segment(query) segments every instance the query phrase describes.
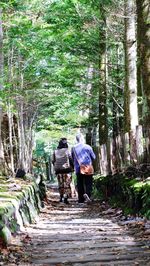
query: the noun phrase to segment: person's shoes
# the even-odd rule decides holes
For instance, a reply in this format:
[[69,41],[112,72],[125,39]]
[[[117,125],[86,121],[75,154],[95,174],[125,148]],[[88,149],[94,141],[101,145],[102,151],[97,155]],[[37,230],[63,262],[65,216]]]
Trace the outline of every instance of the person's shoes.
[[82,208],[86,207],[86,203],[84,202],[78,202],[77,206],[80,208],[81,208],[84,207]]
[[60,198],[59,202],[62,202],[63,197],[61,195]]
[[41,207],[44,208],[45,206],[44,201],[41,202]]
[[66,198],[64,198],[64,202],[65,204],[69,204],[68,199]]
[[91,200],[87,194],[85,193],[83,196],[85,200],[85,202],[90,203],[91,201]]
[[78,198],[78,203],[84,203],[85,200],[83,196]]

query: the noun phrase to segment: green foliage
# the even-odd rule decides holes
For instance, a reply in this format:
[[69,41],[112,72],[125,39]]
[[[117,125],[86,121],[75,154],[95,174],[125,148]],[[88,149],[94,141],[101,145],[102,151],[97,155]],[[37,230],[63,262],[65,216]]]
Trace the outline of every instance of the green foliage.
[[141,211],[141,212],[146,218],[150,219],[150,182],[149,182],[145,184],[142,191],[143,192],[142,195],[143,207]]
[[[37,108],[37,121],[36,126],[38,130],[46,128],[51,130],[54,127],[67,125],[70,127],[78,127],[82,125],[86,126],[91,123],[93,124],[98,123],[98,111],[99,69],[100,41],[103,42],[103,20],[104,10],[107,15],[115,2],[109,1],[90,1],[82,0],[48,1],[42,2],[38,0],[30,1],[21,1],[14,0],[10,1],[3,1],[3,7],[5,6],[3,14],[4,22],[4,46],[5,62],[8,62],[8,57],[12,54],[13,56],[11,65],[13,76],[8,83],[9,65],[5,66],[5,80],[4,84],[5,92],[2,97],[4,101],[10,97],[22,94],[25,100],[28,105],[33,104],[33,113]],[[93,88],[92,94],[89,98],[86,89],[89,82],[87,75],[87,69],[91,63],[94,68],[95,74],[90,82]],[[80,116],[79,111],[86,109],[92,109],[97,111],[91,114],[90,118]],[[20,73],[22,73],[24,79],[23,90],[20,89]],[[115,69],[111,75],[116,76]]]
[[113,207],[120,206],[124,211],[124,215],[130,214],[134,214],[138,213],[143,216],[150,218],[150,211],[149,213],[150,205],[150,181],[138,181],[135,179],[130,179],[121,175],[109,176],[105,177],[98,175],[97,174],[94,178],[94,188],[95,186],[94,192],[94,194],[96,190],[96,197],[97,195],[100,199],[104,199],[108,201]]
[[[11,105],[11,110],[17,118],[18,114],[16,100],[21,96],[23,100],[24,116],[24,124],[27,125],[27,134],[30,126],[38,133],[45,131],[50,131],[51,135],[48,141],[44,138],[39,140],[35,149],[34,156],[39,158],[43,158],[43,162],[48,160],[48,154],[54,147],[48,148],[50,143],[56,144],[62,135],[67,135],[73,144],[70,134],[76,135],[72,130],[79,128],[98,127],[99,121],[99,92],[101,88],[100,77],[100,61],[105,43],[107,47],[108,61],[108,92],[107,96],[108,120],[110,136],[113,130],[114,118],[112,98],[116,99],[117,103],[114,107],[123,106],[123,81],[124,75],[122,63],[123,57],[122,34],[120,34],[122,27],[121,19],[115,18],[113,14],[116,9],[116,1],[110,1],[65,0],[49,1],[32,0],[19,1],[4,1],[3,10],[4,40],[4,89],[1,93],[0,97],[3,102],[3,110],[7,112],[9,100]],[[117,114],[119,118],[123,118],[120,109]],[[90,77],[89,70],[92,67],[92,74]],[[120,89],[113,84],[119,84]],[[120,52],[118,57],[117,48]],[[107,32],[107,39],[104,37]]]

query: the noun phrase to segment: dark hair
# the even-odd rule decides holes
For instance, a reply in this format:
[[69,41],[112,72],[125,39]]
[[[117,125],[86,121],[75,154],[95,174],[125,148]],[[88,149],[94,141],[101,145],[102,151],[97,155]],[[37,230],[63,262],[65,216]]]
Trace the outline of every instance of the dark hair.
[[59,144],[57,148],[57,149],[68,148],[67,139],[65,138],[61,138],[59,142]]

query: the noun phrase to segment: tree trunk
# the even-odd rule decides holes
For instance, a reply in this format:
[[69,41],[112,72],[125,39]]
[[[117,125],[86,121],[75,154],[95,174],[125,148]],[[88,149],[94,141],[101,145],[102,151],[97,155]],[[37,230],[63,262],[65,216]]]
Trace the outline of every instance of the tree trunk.
[[[10,168],[13,175],[14,173],[14,158],[13,137],[13,126],[14,128],[13,121],[13,115],[11,105],[12,105],[11,98],[11,92],[13,88],[12,89],[12,85],[10,89],[9,87],[9,91],[7,105],[7,110],[8,124],[9,142],[9,152]],[[8,83],[11,84],[13,83],[13,56],[14,50],[13,52],[13,47],[12,45],[12,49],[8,50]]]
[[135,130],[135,129],[138,124],[138,118],[137,97],[137,69],[136,65],[137,57],[136,46],[135,25],[135,9],[134,0],[125,0],[125,50],[125,54],[126,74],[126,78],[125,99],[125,117],[126,129],[129,130],[127,129]]
[[20,97],[17,99],[18,113],[18,134],[19,150],[19,156],[18,167],[25,170],[26,166],[25,168],[25,137],[24,126],[23,111],[24,111],[23,106],[23,101],[22,97]]
[[100,78],[99,97],[99,137],[100,151],[100,155],[102,159],[101,161],[102,163],[100,167],[101,171],[101,175],[102,174],[106,176],[110,173],[110,167],[109,160],[110,162],[109,153],[110,155],[109,150],[108,131],[108,117],[107,98],[107,86],[108,80],[107,51],[107,33],[106,29],[107,23],[105,16],[105,12],[103,15],[103,20],[104,22],[103,27],[101,34],[101,38],[104,42],[100,44],[100,63],[99,61],[100,67]]
[[98,90],[96,84],[97,83],[92,81],[95,80],[96,80],[95,74],[96,75],[95,70],[92,63],[91,63],[88,68],[87,75],[87,83],[86,90],[88,97],[87,96],[87,101],[89,105],[89,118],[87,130],[86,135],[86,143],[92,146],[96,146],[96,139],[98,119],[96,117],[96,113],[98,113],[98,105],[96,100],[98,96]]
[[[148,126],[150,126],[150,5],[149,0],[136,0],[137,8],[137,22],[138,42],[138,47],[139,65],[139,69],[141,69],[140,73],[139,88],[139,94],[142,89],[144,93],[144,101],[145,105],[144,116],[144,124]],[[141,86],[142,84],[142,88],[141,90]]]
[[[4,89],[3,88],[3,37],[2,20],[2,11],[0,8],[0,90]],[[3,169],[4,167],[4,156],[2,140],[2,114],[3,116],[2,109],[2,104],[0,99],[0,170],[5,170]]]
[[3,35],[2,20],[2,11],[0,8],[0,90],[2,90],[3,86]]
[[14,161],[13,146],[13,115],[11,111],[10,102],[9,100],[8,105],[8,110],[7,112],[8,118],[9,134],[9,146],[10,162],[10,167],[13,174],[14,174]]
[[107,115],[107,87],[106,83],[107,71],[106,66],[107,68],[107,58],[106,39],[106,32],[103,33],[103,38],[104,42],[100,47],[101,51],[100,60],[100,79],[99,98],[99,142],[101,146],[101,144],[105,144],[107,143],[108,135]]
[[138,125],[138,115],[137,94],[137,52],[135,24],[135,5],[134,0],[125,0],[125,60],[126,70],[125,91],[125,96],[127,99],[125,98],[125,108],[126,106],[125,114],[125,118],[126,128],[129,133],[129,129],[130,131],[130,158],[132,158],[132,163],[135,165],[137,162],[136,140],[136,128]]
[[[113,102],[112,106],[113,110],[113,137],[115,138],[120,132],[122,128],[122,120],[120,114],[121,112],[122,114],[123,110],[122,106],[121,106],[119,101],[122,96],[122,91],[120,92],[120,77],[119,78],[120,70],[120,51],[122,47],[118,46],[120,45],[118,44],[115,49],[114,51],[112,47],[112,53],[116,53],[116,66],[114,67],[115,69],[114,76],[112,76],[112,90]],[[117,83],[117,87],[116,85]]]
[[36,111],[32,110],[32,115],[28,113],[27,114],[28,120],[29,118],[29,123],[25,129],[26,133],[26,147],[27,151],[26,154],[27,160],[26,158],[27,162],[26,165],[27,171],[31,173],[32,171],[32,164],[33,148],[33,126],[37,113],[38,107],[36,107]]

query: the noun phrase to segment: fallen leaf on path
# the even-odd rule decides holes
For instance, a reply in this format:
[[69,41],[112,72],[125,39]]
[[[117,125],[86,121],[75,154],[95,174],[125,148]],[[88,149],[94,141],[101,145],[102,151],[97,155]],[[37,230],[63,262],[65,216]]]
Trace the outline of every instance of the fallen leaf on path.
[[6,255],[5,256],[9,254],[9,250],[6,248],[1,250],[2,255]]
[[27,242],[31,241],[31,237],[28,235],[26,235],[22,241],[24,243],[29,243]]

